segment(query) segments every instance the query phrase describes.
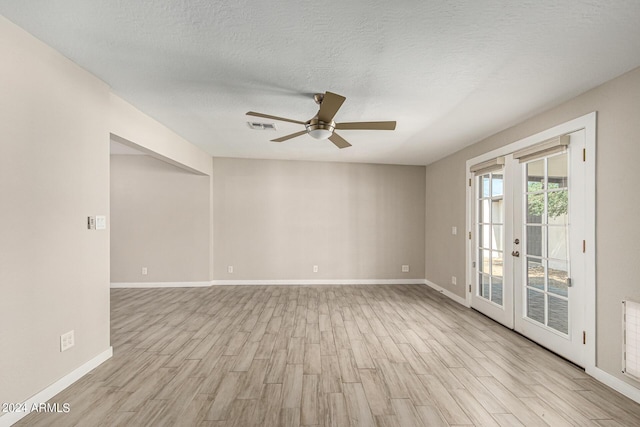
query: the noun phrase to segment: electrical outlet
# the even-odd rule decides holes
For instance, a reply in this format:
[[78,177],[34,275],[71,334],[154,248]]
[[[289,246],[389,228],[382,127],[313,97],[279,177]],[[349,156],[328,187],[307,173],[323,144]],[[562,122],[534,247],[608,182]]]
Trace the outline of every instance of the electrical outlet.
[[316,273],[319,271],[318,266],[319,265],[313,265],[313,272]]
[[147,267],[142,267],[141,272],[142,275],[146,275],[148,274],[148,270]]
[[452,276],[451,279],[451,283],[452,285],[456,285],[457,284],[457,280],[456,276]]
[[233,273],[233,266],[231,265],[230,264],[227,268],[227,272],[230,274]]
[[401,270],[402,272],[406,273],[410,271],[409,269],[409,265],[402,265]]
[[74,346],[75,342],[74,337],[74,331],[72,330],[60,336],[60,351],[63,352]]

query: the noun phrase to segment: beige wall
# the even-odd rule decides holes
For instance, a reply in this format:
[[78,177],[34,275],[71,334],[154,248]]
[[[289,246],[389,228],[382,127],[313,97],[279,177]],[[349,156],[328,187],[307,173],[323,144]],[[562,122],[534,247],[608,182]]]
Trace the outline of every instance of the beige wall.
[[607,372],[637,387],[638,385],[621,374],[621,301],[628,297],[640,299],[640,287],[637,282],[640,272],[640,264],[637,259],[640,252],[640,227],[637,222],[640,203],[635,186],[640,180],[640,169],[637,164],[640,152],[640,70],[636,69],[577,97],[553,109],[549,110],[428,166],[426,172],[426,196],[427,200],[426,219],[426,277],[460,296],[464,296],[464,286],[449,286],[450,275],[465,276],[465,236],[451,236],[450,231],[452,225],[464,230],[465,220],[465,163],[467,159],[547,129],[593,111],[597,111],[597,182],[596,186],[597,290],[597,366]]
[[[0,16],[0,55],[3,64],[0,71],[0,291],[0,402],[22,402],[82,364],[109,349],[109,232],[87,230],[87,215],[109,215],[109,131],[104,117],[108,115],[109,88],[100,81],[4,19]],[[75,347],[60,353],[60,334],[75,329]]]
[[[209,196],[209,177],[190,172],[146,155],[111,155],[111,282],[200,282],[209,280],[209,229],[210,225]],[[142,267],[146,267],[148,275],[141,275]]]
[[[210,206],[211,157],[111,93],[108,86],[30,35],[0,16],[0,55],[5,66],[0,67],[0,209],[0,384],[0,402],[23,402],[109,349],[109,281],[110,247],[109,164],[110,137],[125,138],[138,144],[155,156],[201,174],[198,178],[207,181],[205,205]],[[87,216],[107,215],[107,231],[87,230]],[[75,330],[75,346],[64,353],[59,352],[60,334]],[[205,232],[205,264],[211,270],[211,240],[208,228]],[[199,265],[198,277],[211,275]]]
[[[424,279],[424,200],[425,192],[424,167],[337,163],[253,160],[213,158],[214,201],[214,278],[226,280],[239,279],[272,280],[311,279]],[[401,264],[410,264],[410,273],[401,273]],[[227,274],[227,265],[234,265],[234,274]],[[313,265],[319,265],[319,273],[312,272]]]

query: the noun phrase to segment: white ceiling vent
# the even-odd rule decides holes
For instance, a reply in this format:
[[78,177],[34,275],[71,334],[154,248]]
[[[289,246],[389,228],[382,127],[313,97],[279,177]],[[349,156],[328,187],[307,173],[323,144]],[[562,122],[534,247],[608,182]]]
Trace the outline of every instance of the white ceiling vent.
[[256,130],[277,130],[276,127],[275,123],[266,123],[254,122],[248,121],[247,123],[250,128]]

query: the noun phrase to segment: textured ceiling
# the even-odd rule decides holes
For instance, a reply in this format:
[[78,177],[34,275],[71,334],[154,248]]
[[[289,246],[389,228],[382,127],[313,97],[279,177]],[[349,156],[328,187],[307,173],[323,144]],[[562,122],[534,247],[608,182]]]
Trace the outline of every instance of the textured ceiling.
[[[79,0],[38,1],[32,0],[0,0],[0,13],[108,83],[114,92],[214,156],[293,159],[408,164],[427,164],[561,102],[640,65],[640,0],[565,1],[549,0],[515,1],[391,1],[289,0],[269,2],[253,0],[141,0],[137,1]],[[311,94],[328,90],[347,97],[335,121],[398,120],[397,131],[340,131],[354,146],[340,151],[328,141],[315,141],[307,135],[281,143],[267,141],[303,129],[300,125],[277,122],[278,131],[249,130],[245,113],[250,110],[306,121],[318,111]]]

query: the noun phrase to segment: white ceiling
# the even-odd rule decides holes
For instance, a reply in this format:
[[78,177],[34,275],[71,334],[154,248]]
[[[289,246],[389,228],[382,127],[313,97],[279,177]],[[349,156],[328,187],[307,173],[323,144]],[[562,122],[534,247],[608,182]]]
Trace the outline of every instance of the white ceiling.
[[[125,2],[113,0],[62,0],[58,1],[0,0],[0,13],[110,84],[114,92],[214,156],[411,164],[427,164],[561,102],[640,65],[640,0],[523,1],[380,0],[286,0],[267,2],[255,0],[142,0]],[[311,94],[329,90],[347,97],[335,121],[398,120],[397,131],[340,131],[354,146],[340,151],[328,141],[317,141],[305,135],[282,143],[273,143],[268,140],[304,129],[299,125],[277,122],[278,132],[249,130],[245,113],[250,110],[306,121],[318,111]]]

